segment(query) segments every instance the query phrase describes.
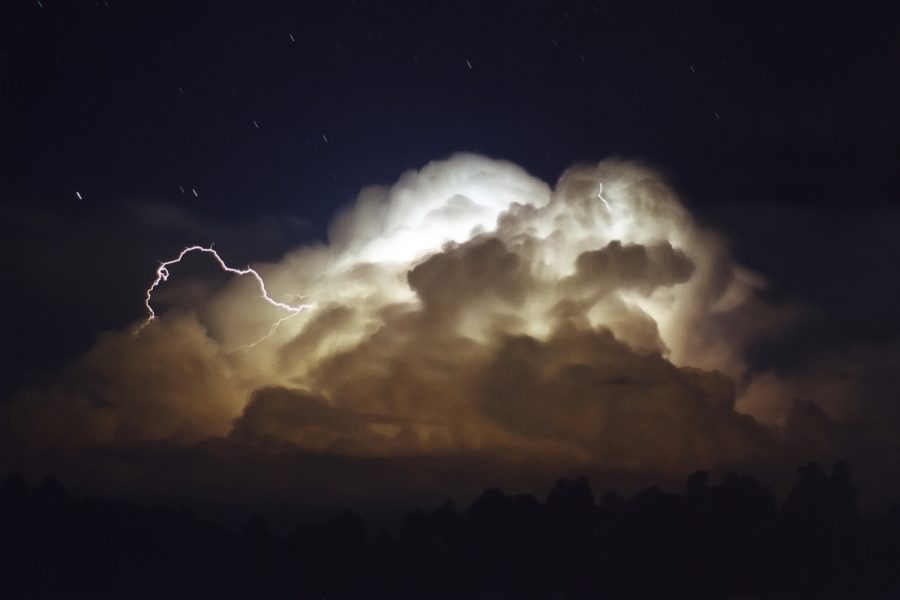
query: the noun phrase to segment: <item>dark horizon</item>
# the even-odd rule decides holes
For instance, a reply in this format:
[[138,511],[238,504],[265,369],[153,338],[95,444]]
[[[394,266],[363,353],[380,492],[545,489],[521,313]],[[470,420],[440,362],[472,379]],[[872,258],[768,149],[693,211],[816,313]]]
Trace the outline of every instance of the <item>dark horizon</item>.
[[434,507],[418,507],[385,529],[353,512],[335,508],[327,518],[274,533],[259,516],[246,519],[240,528],[227,528],[198,516],[189,505],[141,507],[100,498],[73,499],[56,479],[47,479],[32,487],[20,476],[8,476],[0,485],[0,529],[5,533],[0,560],[4,594],[14,597],[109,597],[186,594],[192,597],[393,598],[573,598],[618,597],[765,598],[792,597],[875,598],[898,592],[900,581],[894,567],[900,559],[900,503],[880,515],[862,516],[850,467],[839,460],[829,472],[816,462],[798,468],[790,493],[780,501],[769,486],[747,475],[731,473],[714,482],[704,470],[691,474],[680,492],[665,492],[655,485],[624,497],[612,489],[597,497],[588,478],[559,479],[543,500],[527,494],[507,494],[497,488],[486,489],[465,507],[449,499]]

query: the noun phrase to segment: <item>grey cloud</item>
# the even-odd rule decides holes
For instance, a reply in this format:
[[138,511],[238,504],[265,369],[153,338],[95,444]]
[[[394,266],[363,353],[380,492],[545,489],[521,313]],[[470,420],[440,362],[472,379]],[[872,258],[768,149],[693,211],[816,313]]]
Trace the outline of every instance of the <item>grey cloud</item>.
[[694,264],[683,252],[673,249],[670,243],[664,242],[649,247],[635,244],[624,245],[617,240],[598,250],[585,252],[579,255],[576,262],[576,278],[579,282],[612,289],[620,288],[637,290],[643,293],[649,293],[658,287],[674,285],[688,280],[694,271]]

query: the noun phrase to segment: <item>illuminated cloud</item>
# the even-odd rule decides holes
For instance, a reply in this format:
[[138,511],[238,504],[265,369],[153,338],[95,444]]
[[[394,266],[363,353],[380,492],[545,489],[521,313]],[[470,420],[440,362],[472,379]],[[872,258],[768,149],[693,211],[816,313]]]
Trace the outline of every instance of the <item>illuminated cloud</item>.
[[[328,244],[299,247],[276,263],[253,265],[261,280],[238,277],[197,305],[164,311],[135,337],[128,332],[109,334],[46,389],[25,390],[6,408],[16,450],[116,448],[146,443],[188,448],[215,440],[232,456],[241,448],[271,447],[346,460],[427,460],[470,465],[481,455],[484,472],[495,472],[504,461],[675,474],[691,470],[796,459],[791,443],[832,453],[836,439],[829,426],[843,400],[827,400],[808,411],[791,392],[809,380],[748,372],[747,348],[797,317],[797,310],[764,302],[758,293],[765,280],[735,264],[721,235],[698,226],[663,179],[643,166],[611,160],[569,168],[553,188],[510,163],[465,154],[405,173],[393,187],[369,187],[331,225]],[[286,306],[314,303],[271,330]],[[251,349],[245,347],[271,331],[272,335]],[[176,281],[178,264],[166,267]],[[260,280],[271,298],[260,298]]]

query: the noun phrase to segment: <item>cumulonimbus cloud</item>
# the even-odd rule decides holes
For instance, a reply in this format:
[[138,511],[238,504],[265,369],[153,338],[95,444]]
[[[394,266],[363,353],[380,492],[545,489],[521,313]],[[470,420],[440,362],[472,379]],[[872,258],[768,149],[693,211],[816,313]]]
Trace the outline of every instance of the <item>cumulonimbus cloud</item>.
[[[794,398],[784,391],[791,384],[770,373],[754,379],[745,359],[747,347],[797,317],[797,309],[762,301],[763,278],[735,264],[722,235],[699,226],[660,176],[642,165],[612,160],[569,168],[553,188],[510,163],[464,153],[404,174],[393,187],[368,187],[331,225],[328,243],[297,248],[277,263],[255,265],[274,298],[314,302],[316,307],[285,321],[271,337],[249,350],[244,348],[284,315],[260,300],[251,282],[236,279],[189,310],[172,307],[134,337],[130,332],[110,333],[48,387],[24,391],[5,408],[11,443],[19,449],[107,447],[159,442],[188,445],[215,438],[231,444],[268,443],[325,455],[396,458],[486,455],[514,460],[551,459],[556,463],[677,473],[696,468],[775,460],[785,445]],[[833,440],[827,433],[817,437],[809,453],[828,452]],[[790,423],[798,432],[808,420],[800,410]]]

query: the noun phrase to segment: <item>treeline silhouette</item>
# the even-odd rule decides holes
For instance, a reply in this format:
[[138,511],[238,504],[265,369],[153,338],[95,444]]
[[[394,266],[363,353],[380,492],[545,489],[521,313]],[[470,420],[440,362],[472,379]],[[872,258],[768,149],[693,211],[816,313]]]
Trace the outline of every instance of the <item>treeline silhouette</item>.
[[771,488],[746,475],[730,474],[714,485],[703,471],[691,475],[682,495],[652,487],[626,498],[613,491],[596,500],[587,479],[560,480],[542,502],[530,495],[508,495],[497,489],[486,490],[462,512],[450,500],[432,512],[412,511],[395,532],[368,539],[365,520],[352,512],[342,512],[328,522],[296,529],[285,536],[274,535],[259,518],[252,520],[240,534],[197,518],[189,509],[141,508],[122,502],[72,499],[57,480],[48,479],[31,488],[21,476],[9,476],[0,487],[0,544],[2,551],[0,598],[328,598],[474,599],[643,598],[900,598],[900,506],[871,522],[861,518],[849,468],[844,462],[835,464],[830,474],[815,462],[799,469],[796,483],[780,508]]

